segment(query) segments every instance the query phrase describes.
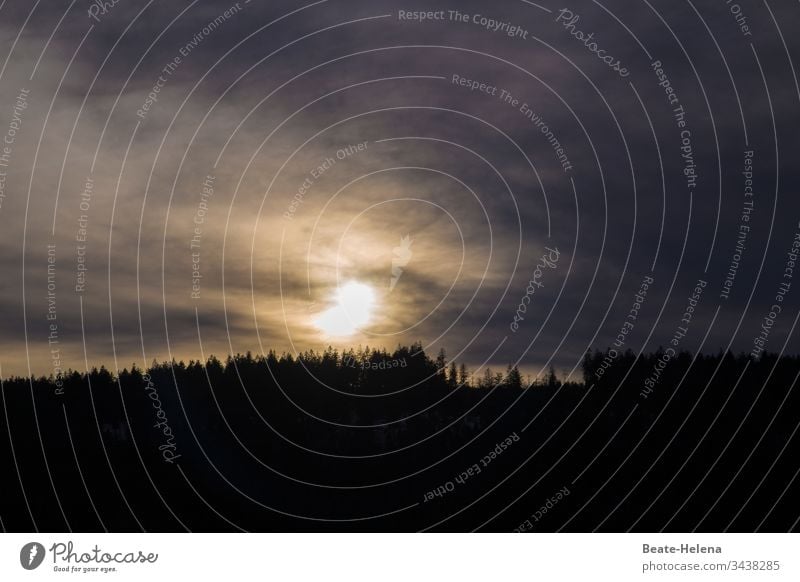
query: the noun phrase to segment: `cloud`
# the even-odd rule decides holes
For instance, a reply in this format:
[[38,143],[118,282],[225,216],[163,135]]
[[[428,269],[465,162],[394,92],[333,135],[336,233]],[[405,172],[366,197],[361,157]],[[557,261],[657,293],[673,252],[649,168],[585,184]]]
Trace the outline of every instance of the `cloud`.
[[[378,290],[381,307],[370,331],[350,341],[389,346],[419,340],[446,348],[468,363],[520,361],[532,370],[550,360],[571,369],[587,347],[603,347],[613,341],[643,276],[652,272],[656,282],[629,346],[653,349],[671,338],[693,284],[702,277],[710,283],[686,347],[699,345],[717,305],[722,309],[703,347],[746,349],[773,299],[797,225],[797,202],[788,195],[798,180],[790,159],[797,146],[797,100],[786,54],[768,11],[748,14],[754,50],[724,6],[698,8],[714,38],[689,5],[658,7],[663,22],[648,5],[576,3],[580,28],[631,69],[630,78],[619,78],[550,14],[527,4],[458,3],[468,21],[405,22],[397,19],[397,2],[321,3],[263,27],[299,7],[296,3],[242,4],[229,17],[221,18],[230,5],[144,3],[121,0],[96,23],[78,6],[52,31],[70,3],[49,3],[27,21],[0,83],[0,134],[8,126],[18,88],[30,86],[31,98],[13,154],[0,216],[3,272],[12,275],[0,293],[5,373],[26,373],[25,331],[33,370],[49,373],[46,244],[56,244],[59,339],[70,365],[82,369],[85,338],[90,366],[109,362],[114,345],[120,367],[141,358],[200,357],[196,320],[199,313],[204,354],[264,348],[303,349],[326,343],[311,321],[331,300],[338,279],[366,281]],[[756,193],[750,233],[730,299],[719,300],[719,291],[730,267],[742,213],[744,152],[755,151]],[[539,294],[522,331],[512,334],[508,328],[543,247],[559,247],[564,258]],[[650,63],[660,59],[686,113],[700,187],[687,189],[680,127]],[[31,8],[24,2],[7,2],[0,12],[0,45],[9,51]],[[397,288],[389,294],[392,248],[406,234],[414,239],[414,253]],[[529,30],[529,38],[512,38],[471,20],[476,13]],[[75,293],[79,249],[88,268],[85,291]],[[497,88],[494,94],[453,83],[453,74]],[[788,312],[777,321],[774,347],[778,348],[792,320]],[[794,9],[771,7],[783,29]],[[87,207],[80,207],[88,178],[94,186]],[[76,240],[82,216],[87,224],[87,241]],[[212,175],[213,195],[202,191]],[[791,51],[797,42],[783,31]],[[775,158],[774,115],[779,149]]]

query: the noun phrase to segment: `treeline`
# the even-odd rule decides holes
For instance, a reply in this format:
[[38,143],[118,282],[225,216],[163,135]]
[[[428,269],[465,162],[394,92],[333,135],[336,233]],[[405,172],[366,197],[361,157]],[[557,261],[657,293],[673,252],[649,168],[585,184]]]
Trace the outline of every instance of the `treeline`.
[[[636,528],[657,530],[689,499],[669,527],[678,530],[693,529],[711,499],[719,501],[700,529],[723,528],[757,486],[758,493],[731,529],[754,527],[763,512],[762,503],[780,501],[767,528],[780,528],[796,508],[799,490],[791,477],[799,467],[800,450],[792,437],[800,419],[800,400],[793,389],[800,369],[798,356],[697,355],[659,351],[637,357],[633,352],[589,351],[583,361],[583,382],[565,382],[551,369],[534,382],[514,368],[472,371],[441,352],[431,357],[419,343],[389,351],[370,349],[309,351],[301,354],[240,354],[220,360],[154,363],[145,370],[136,366],[113,373],[103,368],[65,374],[60,395],[52,378],[13,378],[3,381],[0,418],[0,464],[5,478],[0,510],[4,528],[17,531],[40,530],[170,531],[234,529],[232,522],[247,530],[416,530],[446,518],[502,482],[490,498],[442,524],[445,529],[470,529],[488,520],[487,529],[511,531],[555,492],[568,485],[571,492],[537,529],[556,529],[591,498],[567,529],[594,528],[646,472],[646,485],[636,489],[603,528],[626,529],[653,501],[653,491],[664,491]],[[426,494],[451,481],[488,456],[492,463],[441,498],[425,502]],[[512,442],[496,459],[489,454],[501,442]],[[351,517],[372,515],[384,517],[352,521]],[[519,496],[512,510],[497,512]]]
[[[323,351],[307,350],[295,355],[284,352],[279,355],[272,349],[265,355],[254,355],[250,352],[229,356],[223,361],[212,354],[205,362],[199,360],[163,362],[153,361],[146,371],[135,364],[115,374],[104,367],[92,369],[90,373],[81,373],[70,369],[57,379],[52,376],[33,378],[36,383],[56,383],[74,387],[86,382],[88,378],[94,378],[96,382],[106,382],[110,379],[125,384],[132,378],[137,379],[149,372],[157,373],[165,369],[173,370],[178,374],[196,374],[204,370],[213,376],[235,374],[240,370],[260,369],[274,379],[296,380],[298,375],[310,375],[322,382],[328,383],[360,393],[380,394],[385,391],[422,382],[433,388],[489,388],[502,387],[515,388],[548,386],[557,387],[562,384],[552,366],[541,378],[523,377],[517,366],[507,365],[504,371],[496,371],[491,366],[481,367],[480,373],[475,373],[464,364],[448,360],[445,349],[440,349],[435,358],[426,353],[420,342],[408,346],[399,346],[393,351],[361,347],[340,351],[330,346]],[[29,381],[25,378],[12,377],[5,382]]]

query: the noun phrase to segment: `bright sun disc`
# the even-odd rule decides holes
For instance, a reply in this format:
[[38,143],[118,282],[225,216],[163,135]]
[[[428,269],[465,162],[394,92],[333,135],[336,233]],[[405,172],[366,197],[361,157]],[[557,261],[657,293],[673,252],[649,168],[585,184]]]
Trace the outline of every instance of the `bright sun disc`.
[[327,334],[333,336],[342,336],[351,335],[369,322],[375,299],[373,288],[361,283],[351,282],[338,288],[335,298],[336,305],[322,313],[314,322],[317,327]]

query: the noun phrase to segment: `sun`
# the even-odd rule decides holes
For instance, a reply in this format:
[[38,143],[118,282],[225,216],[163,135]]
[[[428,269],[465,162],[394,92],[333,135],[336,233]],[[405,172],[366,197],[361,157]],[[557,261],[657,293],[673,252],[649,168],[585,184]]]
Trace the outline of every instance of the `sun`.
[[352,335],[371,320],[373,307],[375,303],[375,294],[372,288],[365,284],[357,282],[350,282],[338,288],[334,299],[336,304],[324,312],[314,320],[314,324],[323,332],[331,336],[347,336]]

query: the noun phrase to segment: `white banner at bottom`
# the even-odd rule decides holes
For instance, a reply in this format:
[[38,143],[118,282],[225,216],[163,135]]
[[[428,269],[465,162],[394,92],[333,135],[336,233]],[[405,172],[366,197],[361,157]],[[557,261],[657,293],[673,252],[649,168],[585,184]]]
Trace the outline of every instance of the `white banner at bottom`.
[[0,580],[107,580],[111,581],[204,580],[220,579],[233,581],[280,580],[340,582],[398,582],[442,580],[489,582],[511,580],[726,580],[769,581],[800,580],[800,538],[792,534],[342,534],[4,534],[0,536]]

